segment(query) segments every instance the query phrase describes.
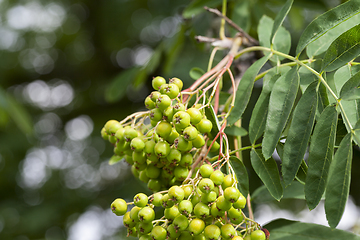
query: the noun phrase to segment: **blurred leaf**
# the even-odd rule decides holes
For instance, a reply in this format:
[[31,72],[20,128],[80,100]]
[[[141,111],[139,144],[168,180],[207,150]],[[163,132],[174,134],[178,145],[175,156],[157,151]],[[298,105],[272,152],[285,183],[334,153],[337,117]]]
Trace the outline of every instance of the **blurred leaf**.
[[296,106],[292,117],[292,121],[290,127],[286,140],[284,147],[284,153],[282,159],[282,169],[283,179],[286,187],[292,182],[296,175],[298,171],[306,151],[315,120],[315,116],[317,105],[317,93],[316,89],[318,84],[317,82],[313,82],[306,90]]
[[310,210],[315,208],[318,204],[324,192],[328,175],[329,167],[333,156],[337,123],[338,119],[338,115],[335,106],[331,105],[325,109],[321,115],[319,120],[316,125],[312,136],[311,141],[308,160],[308,170],[306,180],[305,189],[305,193],[307,204]]
[[264,81],[264,83],[262,91],[253,109],[249,125],[249,135],[250,141],[253,145],[259,137],[262,135],[265,129],[266,124],[266,120],[268,111],[270,95],[271,92],[274,84],[281,75],[279,74],[275,74],[277,75],[272,76],[270,80],[268,81]]
[[146,65],[145,68],[146,72],[148,75],[154,72],[158,66],[159,66],[161,62],[161,58],[163,51],[163,46],[161,43],[155,50],[152,55],[150,59]]
[[[290,10],[293,3],[293,0],[287,0],[287,1],[282,8],[278,14],[276,15],[272,29],[271,36],[270,35],[271,43],[274,44],[275,44],[275,36]],[[290,37],[290,34],[289,35]]]
[[352,76],[342,87],[340,93],[340,98],[343,100],[355,100],[360,98],[360,88],[359,90],[360,82],[360,72],[358,72],[358,73]]
[[[250,28],[251,24],[250,7],[250,1],[234,1],[231,14],[231,20],[240,27],[246,32],[248,32]],[[236,30],[231,29],[232,33],[235,34],[236,32]]]
[[273,158],[269,158],[266,162],[260,150],[258,150],[252,149],[251,152],[250,157],[252,166],[254,170],[271,194],[275,199],[279,201],[282,197],[283,195],[283,191],[282,186],[280,181],[280,177],[277,165],[274,159]]
[[203,69],[196,67],[195,67],[191,69],[189,73],[190,77],[195,80],[199,79],[201,76],[205,74],[205,71]]
[[186,25],[182,24],[181,26],[180,24],[180,29],[176,34],[174,37],[167,39],[165,46],[165,57],[166,61],[163,62],[163,70],[164,74],[170,75],[173,76],[172,71],[173,73],[173,67],[175,63],[178,59],[180,53],[184,46],[185,38]]
[[352,140],[351,133],[348,133],[342,140],[338,149],[335,154],[333,161],[331,162],[325,196],[325,207],[326,217],[331,228],[335,228],[341,220],[349,194],[351,174],[352,154]]
[[332,71],[344,65],[355,58],[360,55],[360,25],[356,25],[356,26],[350,29],[344,33],[339,36],[336,40],[332,42],[330,46],[327,50],[324,58],[322,67],[323,71]]
[[280,138],[283,130],[289,117],[292,108],[296,97],[299,85],[298,68],[295,66],[289,71],[284,75],[281,76],[275,83],[272,91],[270,95],[269,103],[269,107],[263,141],[262,150],[263,154],[266,159],[270,158],[273,153]]
[[326,12],[315,19],[308,25],[302,34],[299,40],[296,50],[296,54],[298,55],[302,52],[304,48],[338,25],[347,20],[357,15],[360,11],[360,0],[351,0],[344,3]]
[[29,114],[22,105],[19,104],[10,94],[6,93],[2,87],[0,87],[0,105],[2,109],[6,112],[15,123],[20,130],[25,134],[32,134],[33,132],[33,124],[31,118]]
[[[296,181],[293,181],[289,186],[285,187],[284,183],[282,181],[283,195],[282,199],[296,199],[305,200],[304,187],[304,185]],[[271,195],[266,187],[267,186],[261,186],[254,191],[251,196],[252,198],[252,202],[253,202],[257,204],[266,203],[274,201],[274,199]]]
[[[258,33],[260,45],[266,47],[270,48],[271,46],[270,38],[271,36],[271,30],[274,24],[274,21],[269,17],[265,15],[260,19],[257,32],[259,32]],[[276,50],[286,54],[288,54],[290,50],[291,44],[291,38],[290,34],[284,27],[280,26],[276,35],[275,36],[274,40],[273,45],[274,50]],[[274,55],[269,59],[275,63],[276,63],[280,60],[284,59],[284,57],[279,57],[278,55]]]
[[305,223],[283,219],[278,219],[269,223],[264,226],[271,234],[271,240],[289,240],[287,239],[296,240],[303,240],[307,239],[316,240],[337,240],[341,239],[352,240],[360,240],[360,236],[358,236],[350,232],[337,229],[332,229],[328,227],[311,223]]
[[134,67],[123,71],[115,77],[107,87],[105,91],[105,97],[106,101],[111,102],[115,102],[121,99],[126,93],[128,85],[135,79],[137,73],[139,73],[140,69],[139,67]]
[[222,2],[222,0],[194,0],[186,7],[182,14],[184,18],[189,18],[193,17],[198,14],[204,11],[204,6],[211,7],[215,7],[221,4]]
[[242,137],[247,135],[249,133],[244,128],[233,125],[234,126],[229,126],[225,128],[225,133],[228,135],[234,136],[238,136]]
[[231,125],[233,124],[241,118],[244,111],[249,101],[252,91],[254,83],[255,78],[258,73],[263,66],[268,60],[271,55],[270,53],[268,54],[257,61],[248,68],[244,74],[237,88],[235,102],[235,104],[228,118],[228,124]]
[[119,162],[124,159],[123,156],[113,155],[110,159],[109,161],[109,165],[113,165]]
[[247,197],[249,190],[249,181],[248,174],[246,168],[241,160],[234,156],[231,156],[230,159],[230,163],[236,175],[237,182],[238,180],[237,186],[239,190],[245,198]]

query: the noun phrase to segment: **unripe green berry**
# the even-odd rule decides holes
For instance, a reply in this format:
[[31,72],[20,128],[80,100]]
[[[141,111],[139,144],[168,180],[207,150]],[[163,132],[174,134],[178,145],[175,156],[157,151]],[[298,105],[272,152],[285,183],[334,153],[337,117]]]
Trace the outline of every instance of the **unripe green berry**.
[[233,186],[234,180],[234,179],[231,174],[227,174],[229,175],[224,176],[224,180],[221,186],[222,186],[222,189],[225,189],[229,187]]
[[213,181],[216,186],[221,185],[223,183],[224,179],[224,174],[219,170],[214,171],[210,176],[210,179]]
[[130,214],[130,210],[128,213],[127,211],[123,217],[123,222],[124,226],[128,228],[132,228],[136,226],[136,222],[132,219],[131,220]]
[[210,120],[206,119],[203,119],[197,124],[196,125],[197,130],[201,133],[210,133],[212,128],[212,124]]
[[120,198],[115,199],[112,203],[111,206],[111,208],[112,212],[119,216],[120,216],[124,215],[127,211],[127,205],[126,201]]
[[198,187],[203,193],[208,193],[214,189],[214,184],[212,180],[208,178],[204,178],[199,182]]
[[190,115],[187,113],[183,111],[178,111],[173,115],[173,119],[172,120],[175,126],[176,127],[180,129],[184,129],[190,125]]
[[166,157],[170,152],[170,147],[168,143],[166,142],[159,142],[155,144],[154,149],[155,155],[159,157],[159,158]]
[[164,94],[168,95],[171,99],[174,99],[179,95],[180,91],[177,85],[175,84],[170,83],[170,84],[165,85],[164,90]]
[[165,139],[169,136],[173,128],[171,124],[165,121],[161,121],[157,126],[156,129],[156,133],[161,137]]
[[125,128],[124,135],[125,140],[128,142],[129,142],[134,138],[139,136],[138,132],[135,129],[131,128]]
[[182,214],[187,216],[192,213],[193,209],[193,205],[191,201],[189,200],[183,200],[179,203],[178,208],[179,212]]
[[166,84],[166,80],[162,77],[160,76],[156,76],[158,77],[153,78],[152,83],[152,87],[156,90],[158,91],[164,83],[165,84]]
[[220,237],[221,233],[221,231],[219,227],[215,225],[210,225],[206,226],[206,227],[204,231],[204,234],[206,238],[206,239],[211,240],[216,240]]
[[165,240],[167,235],[167,233],[166,229],[161,226],[155,226],[152,230],[150,236],[151,236],[153,240]]
[[181,111],[185,111],[185,107],[184,104],[180,103],[176,103],[173,108],[174,108],[174,114],[177,112]]
[[231,208],[227,211],[228,215],[228,217],[232,223],[236,224],[240,224],[243,220],[243,218],[241,210],[237,209],[233,207]]
[[201,202],[200,202],[196,204],[194,208],[194,214],[199,218],[204,219],[210,215],[210,208],[205,204]]
[[150,190],[154,192],[158,192],[161,188],[161,182],[157,179],[149,179],[147,186]]
[[256,230],[252,232],[251,231],[250,238],[251,236],[251,240],[265,240],[266,238],[266,237],[265,233],[261,230]]
[[177,85],[177,86],[179,90],[180,91],[181,91],[183,87],[183,83],[182,80],[178,79],[180,78],[173,77],[175,78],[171,78],[169,82],[170,84],[174,84]]
[[139,222],[138,214],[141,209],[140,207],[135,206],[131,209],[130,214],[130,218],[134,220],[135,222]]
[[202,120],[203,116],[200,111],[199,109],[195,108],[190,108],[185,111],[190,115],[190,120],[191,124],[195,125],[199,123]]
[[138,137],[136,137],[132,139],[130,144],[131,150],[139,152],[142,152],[145,146],[145,145],[144,141],[140,138]]
[[186,230],[189,224],[188,218],[186,216],[182,215],[179,215],[174,219],[173,224],[175,228],[175,230],[180,232]]
[[216,201],[216,205],[219,210],[224,211],[228,211],[232,206],[231,202],[230,202],[224,198],[225,197],[221,195],[221,196],[218,197]]
[[173,207],[167,208],[164,210],[164,214],[165,218],[171,221],[175,219],[176,217],[180,215],[180,213],[178,209],[177,205],[176,205],[171,206]]
[[192,141],[196,139],[198,135],[198,132],[196,128],[192,126],[189,126],[185,128],[183,132],[184,138],[188,141]]
[[230,224],[226,224],[221,226],[221,236],[226,239],[230,239],[234,237],[236,235],[236,231],[232,225]]
[[152,198],[151,201],[151,202],[153,205],[158,207],[162,205],[161,204],[162,194],[160,193],[155,193]]
[[190,233],[194,235],[198,235],[204,230],[205,226],[205,224],[203,220],[196,218],[194,220],[193,218],[189,224],[188,229]]
[[135,195],[133,201],[134,199],[134,204],[139,207],[145,207],[147,205],[148,201],[148,196],[145,194],[143,193],[139,193]]
[[155,108],[156,106],[155,102],[151,100],[151,97],[149,96],[145,99],[144,103],[146,107],[146,108],[150,110]]
[[176,166],[178,167],[175,167],[174,172],[175,177],[177,181],[181,181],[185,180],[185,179],[187,176],[189,172],[189,169],[185,167],[180,166]]
[[159,122],[163,117],[162,111],[158,108],[155,108],[151,110],[149,116],[150,120],[155,122]]
[[198,148],[200,148],[204,146],[205,144],[205,140],[203,136],[204,135],[198,134],[196,138],[197,139],[192,140],[193,147]]
[[163,111],[168,107],[170,106],[172,102],[169,96],[162,94],[156,101],[156,106],[162,111]]
[[178,203],[184,199],[184,194],[185,194],[183,189],[181,187],[177,186],[173,186],[169,189],[168,193],[170,197],[174,202]]
[[161,170],[153,165],[153,164],[149,165],[148,165],[145,171],[146,171],[146,174],[148,178],[155,179],[159,177],[160,175]]
[[150,207],[144,207],[139,211],[138,216],[140,222],[149,222],[149,223],[153,221],[155,218],[155,214],[154,210]]
[[240,196],[240,194],[239,190],[234,187],[229,187],[224,190],[224,195],[225,199],[231,202],[232,203],[236,202]]
[[213,167],[209,164],[203,164],[199,169],[199,171],[202,177],[205,178],[209,178],[210,176],[214,171]]
[[234,208],[241,209],[245,208],[246,203],[246,199],[241,193],[237,201],[233,203]]
[[186,154],[182,154],[181,161],[180,159],[179,165],[183,167],[188,167],[192,165],[193,161],[193,157],[191,153],[184,153]]

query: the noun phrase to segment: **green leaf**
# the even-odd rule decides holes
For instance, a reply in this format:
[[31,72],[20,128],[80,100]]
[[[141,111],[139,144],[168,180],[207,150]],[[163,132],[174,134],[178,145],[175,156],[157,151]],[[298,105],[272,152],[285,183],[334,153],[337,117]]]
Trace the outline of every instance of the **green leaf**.
[[205,71],[203,69],[196,67],[195,67],[191,69],[189,73],[190,77],[195,80],[199,79],[201,76],[205,74]]
[[360,83],[360,72],[358,72],[349,79],[342,87],[340,93],[340,98],[343,100],[355,100],[360,98],[360,87],[359,89]]
[[303,159],[301,163],[301,164],[296,176],[297,182],[298,180],[301,184],[305,185],[307,172],[308,171],[308,167],[305,161]]
[[[282,200],[285,199],[297,199],[304,200],[305,198],[304,189],[304,185],[296,181],[293,181],[289,186],[285,187],[284,183],[282,181],[283,195]],[[266,187],[267,186],[262,186],[258,188],[251,194],[252,202],[257,203],[255,204],[268,203],[274,201],[274,199],[271,195]]]
[[358,236],[350,232],[337,229],[332,229],[328,227],[311,223],[306,223],[295,221],[288,220],[284,219],[278,219],[269,223],[264,226],[271,234],[270,240],[289,240],[287,239],[296,240],[337,240],[341,239],[345,240],[360,240],[360,236]]
[[244,111],[249,101],[252,91],[254,85],[254,81],[256,76],[265,63],[267,62],[271,55],[270,52],[269,54],[263,57],[250,66],[246,71],[243,76],[238,86],[236,93],[235,104],[228,118],[228,124],[231,125],[233,124],[241,118]]
[[[347,81],[351,78],[356,75],[357,68],[356,67],[354,71],[354,67],[348,64],[340,68],[335,72],[334,77],[335,84],[338,95],[342,94],[341,93],[341,90]],[[359,119],[359,105],[358,101],[354,100],[348,100],[344,101],[341,101],[344,111],[345,112],[341,112],[344,120],[344,114],[345,113],[351,125],[352,126],[354,126]],[[349,127],[346,125],[347,130],[350,131]]]
[[274,84],[281,75],[279,74],[275,74],[277,75],[272,76],[270,80],[268,81],[264,81],[263,88],[261,93],[258,99],[252,112],[250,121],[249,126],[249,135],[250,141],[253,145],[259,137],[262,135],[265,129],[268,110],[269,104],[270,94],[274,85]]
[[249,192],[249,181],[248,174],[246,168],[241,160],[240,161],[237,157],[231,156],[230,159],[230,163],[236,175],[237,181],[238,181],[237,186],[239,190],[245,198],[246,198]]
[[14,97],[8,93],[1,87],[0,88],[0,105],[3,109],[11,118],[15,123],[18,128],[25,134],[32,134],[33,132],[33,124],[31,118],[31,117],[24,107],[16,101]]
[[275,41],[275,36],[279,28],[282,24],[285,19],[286,16],[289,12],[291,8],[293,1],[294,0],[287,0],[287,1],[283,7],[277,15],[276,15],[273,26],[270,38],[272,45]]
[[270,158],[273,153],[280,138],[289,116],[294,103],[299,85],[298,68],[294,67],[284,75],[279,78],[275,83],[272,91],[270,95],[268,113],[266,123],[262,148],[262,151],[265,158],[266,159]]
[[315,19],[309,24],[302,34],[299,40],[296,50],[296,54],[299,55],[307,45],[319,38],[327,32],[335,27],[341,23],[360,13],[360,0],[351,0],[344,3],[326,12]]
[[346,64],[350,61],[359,56],[360,52],[360,25],[356,25],[356,26],[350,29],[344,33],[339,36],[335,41],[333,41],[327,51],[323,60],[322,71],[332,71]]
[[271,194],[275,199],[279,201],[282,197],[283,196],[283,192],[282,185],[281,185],[279,173],[277,165],[274,159],[273,158],[269,158],[266,162],[260,150],[258,150],[252,149],[251,152],[250,157],[252,166],[254,170]]
[[228,135],[234,136],[238,136],[242,137],[247,135],[249,133],[244,128],[233,125],[233,126],[226,127],[225,129],[225,133]]
[[333,156],[338,116],[335,106],[331,105],[326,107],[319,119],[315,127],[311,141],[308,160],[308,170],[306,180],[305,189],[305,193],[307,204],[310,210],[315,208],[318,204],[324,192],[328,175],[329,167]]
[[110,158],[109,163],[109,165],[113,165],[117,163],[118,162],[119,162],[124,159],[123,156],[114,155]]
[[283,179],[286,186],[292,182],[296,175],[300,166],[306,151],[315,120],[315,116],[317,105],[317,82],[313,82],[306,90],[302,97],[300,99],[294,111],[293,115],[292,120],[286,141],[284,147],[284,152],[282,160],[282,167]]
[[105,91],[105,97],[106,101],[111,102],[115,102],[119,100],[125,95],[127,90],[127,86],[133,81],[140,69],[139,67],[135,67],[123,71],[115,77],[107,87]]
[[[258,32],[259,39],[260,45],[266,47],[270,48],[271,46],[270,38],[271,32],[274,22],[271,18],[265,15],[262,15],[264,16],[260,19],[257,32]],[[289,53],[291,45],[291,37],[290,33],[283,27],[281,25],[274,39],[273,45],[273,49],[281,52],[287,54]],[[279,57],[278,55],[274,55],[269,59],[275,63],[276,63],[280,60],[284,59],[284,57]],[[265,51],[264,54],[266,54]]]
[[184,18],[189,18],[193,17],[198,14],[204,11],[205,11],[204,8],[205,6],[210,7],[215,7],[221,4],[222,2],[222,0],[194,0],[186,7],[182,14]]
[[351,174],[352,154],[352,137],[350,132],[342,140],[338,149],[330,166],[328,180],[326,188],[325,199],[325,210],[327,219],[330,227],[335,228],[341,220],[349,194]]

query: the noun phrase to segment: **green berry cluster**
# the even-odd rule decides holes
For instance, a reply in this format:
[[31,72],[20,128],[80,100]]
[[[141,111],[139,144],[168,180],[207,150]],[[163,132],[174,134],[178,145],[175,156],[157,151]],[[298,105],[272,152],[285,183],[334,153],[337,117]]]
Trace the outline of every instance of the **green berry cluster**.
[[[135,236],[142,240],[188,239],[205,240],[231,239],[236,240],[248,239],[253,240],[265,240],[266,236],[258,224],[246,217],[242,210],[246,205],[246,198],[238,191],[236,176],[230,170],[226,175],[221,171],[222,165],[221,160],[212,163],[204,159],[209,151],[219,152],[220,144],[211,138],[212,122],[205,117],[203,105],[199,104],[189,105],[189,101],[183,102],[183,82],[177,78],[171,78],[168,84],[163,77],[155,77],[152,82],[154,90],[145,100],[146,112],[135,113],[122,121],[110,120],[106,123],[101,132],[103,138],[113,144],[115,156],[119,159],[124,159],[130,164],[133,175],[143,181],[154,194],[150,196],[140,193],[134,196],[134,202],[126,203],[124,199],[119,198],[113,201],[111,208],[116,215],[123,216],[123,222],[128,230],[128,235]],[[161,218],[155,220],[155,210],[163,213]],[[134,205],[129,212],[128,205]]]

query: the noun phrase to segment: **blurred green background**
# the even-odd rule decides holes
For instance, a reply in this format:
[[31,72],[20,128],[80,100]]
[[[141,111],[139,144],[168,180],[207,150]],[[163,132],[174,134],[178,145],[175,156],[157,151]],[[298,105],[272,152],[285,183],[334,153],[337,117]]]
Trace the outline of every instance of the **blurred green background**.
[[[202,10],[203,5],[217,7],[221,5],[222,0],[147,0],[112,0],[100,1],[88,0],[78,1],[60,0],[54,1],[46,0],[0,0],[0,239],[26,240],[31,239],[44,239],[48,240],[67,239],[75,240],[124,239],[126,232],[122,225],[121,217],[117,217],[111,213],[109,206],[113,199],[120,197],[130,200],[138,192],[149,192],[144,186],[132,177],[127,164],[123,162],[109,167],[107,162],[112,155],[112,148],[100,136],[100,130],[108,119],[120,120],[134,112],[144,109],[143,100],[151,91],[151,80],[153,76],[180,77],[187,88],[193,80],[189,76],[190,69],[196,66],[206,70],[211,47],[195,41],[195,35],[218,36],[219,18]],[[239,25],[256,38],[257,23],[264,13],[273,18],[285,1],[275,0],[228,1],[228,15]],[[313,0],[296,0],[285,25],[292,34],[292,40],[295,44],[304,27],[317,15],[337,5],[341,1]],[[282,204],[295,214],[305,207],[304,201],[286,203]],[[252,191],[262,184],[250,171],[250,186]],[[244,121],[245,127],[251,111],[247,111]],[[186,20],[182,14],[184,9],[188,10]],[[229,37],[235,33],[228,28]],[[223,53],[218,53],[216,60],[220,59]],[[353,190],[353,196],[358,199],[357,193]],[[259,91],[259,86],[255,91],[255,98]]]

